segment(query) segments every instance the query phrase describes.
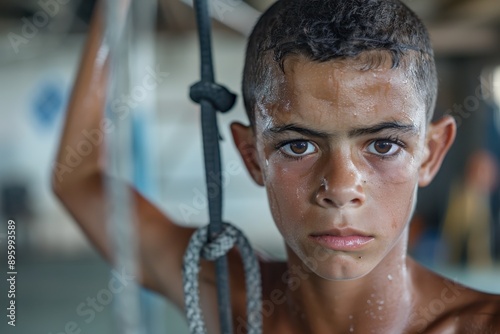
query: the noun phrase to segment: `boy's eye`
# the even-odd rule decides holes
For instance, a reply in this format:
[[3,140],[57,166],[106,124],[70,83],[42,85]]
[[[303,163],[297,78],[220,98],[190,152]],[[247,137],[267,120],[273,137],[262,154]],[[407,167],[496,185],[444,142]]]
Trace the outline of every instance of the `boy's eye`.
[[401,147],[396,143],[392,141],[388,140],[375,140],[368,146],[368,150],[369,152],[377,155],[390,156],[395,154],[399,151]]
[[307,141],[293,141],[282,146],[281,148],[282,152],[283,152],[288,155],[294,157],[302,157],[315,152],[316,151],[316,147],[311,143]]

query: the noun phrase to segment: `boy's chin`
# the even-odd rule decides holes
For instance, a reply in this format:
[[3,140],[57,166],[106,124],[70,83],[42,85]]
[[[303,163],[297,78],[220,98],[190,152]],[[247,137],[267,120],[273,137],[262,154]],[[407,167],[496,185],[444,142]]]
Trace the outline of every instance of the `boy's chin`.
[[347,281],[359,279],[371,273],[380,262],[378,258],[374,254],[366,255],[361,255],[353,253],[332,253],[328,252],[329,254],[321,259],[311,260],[311,257],[306,257],[302,260],[303,264],[312,274],[329,281]]
[[334,264],[328,267],[318,267],[313,270],[309,268],[315,274],[319,277],[326,280],[331,281],[350,281],[354,280],[359,279],[367,275],[372,271],[374,267],[367,264],[336,265]]

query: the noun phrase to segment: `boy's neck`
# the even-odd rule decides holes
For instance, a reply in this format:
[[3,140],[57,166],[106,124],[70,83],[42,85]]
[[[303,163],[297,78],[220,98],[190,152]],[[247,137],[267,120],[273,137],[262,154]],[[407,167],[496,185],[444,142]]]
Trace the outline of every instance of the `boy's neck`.
[[[288,306],[294,322],[305,332],[316,333],[332,333],[333,328],[340,333],[359,332],[368,332],[372,329],[377,328],[377,330],[388,329],[391,333],[394,329],[403,328],[407,322],[411,311],[412,295],[414,291],[410,269],[407,264],[406,248],[407,238],[405,234],[385,258],[370,273],[359,279],[340,281],[330,281],[311,273],[297,287],[288,289]],[[301,261],[289,250],[289,267]]]

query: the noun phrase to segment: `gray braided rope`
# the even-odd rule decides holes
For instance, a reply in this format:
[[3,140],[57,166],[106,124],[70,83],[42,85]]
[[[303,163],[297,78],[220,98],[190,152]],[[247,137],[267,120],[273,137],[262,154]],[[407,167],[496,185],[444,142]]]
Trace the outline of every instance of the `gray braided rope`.
[[198,229],[192,236],[184,256],[183,271],[183,285],[185,297],[185,307],[189,330],[191,334],[205,334],[207,333],[200,305],[200,298],[198,276],[200,269],[200,257],[213,261],[227,253],[235,245],[240,252],[244,266],[247,297],[247,334],[262,334],[261,295],[261,281],[258,261],[248,240],[240,230],[228,223],[222,223],[223,230],[216,239],[208,244],[208,225]]

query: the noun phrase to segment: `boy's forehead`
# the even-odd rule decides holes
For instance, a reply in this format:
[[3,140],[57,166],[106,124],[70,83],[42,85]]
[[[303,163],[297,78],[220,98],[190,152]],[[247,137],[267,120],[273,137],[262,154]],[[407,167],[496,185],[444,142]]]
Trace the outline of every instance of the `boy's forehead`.
[[414,90],[407,77],[407,73],[400,67],[394,68],[390,57],[382,57],[377,64],[367,64],[367,60],[358,58],[352,59],[331,60],[324,62],[311,61],[303,57],[292,57],[284,65],[283,84],[280,92],[283,98],[289,98],[286,93],[293,93],[292,97],[300,94],[313,95],[326,100],[337,100],[349,96],[350,91],[354,93],[368,91],[373,95],[383,93],[395,97],[405,91],[415,96]]
[[368,69],[365,64],[355,60],[338,60],[323,62],[310,61],[302,57],[293,57],[285,62],[282,77],[281,83],[275,87],[278,98],[257,112],[256,121],[262,125],[272,123],[310,121],[316,123],[327,123],[334,118],[338,125],[342,123],[363,122],[373,123],[384,119],[397,119],[410,121],[420,128],[420,123],[425,121],[425,105],[416,92],[414,87],[402,68],[393,68],[391,61],[384,61],[374,67]]

